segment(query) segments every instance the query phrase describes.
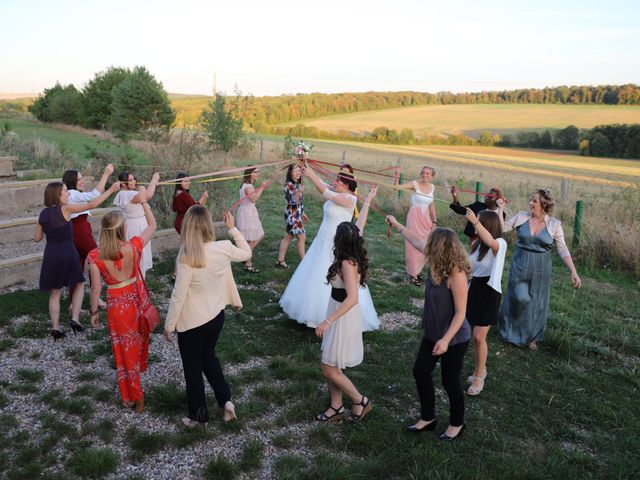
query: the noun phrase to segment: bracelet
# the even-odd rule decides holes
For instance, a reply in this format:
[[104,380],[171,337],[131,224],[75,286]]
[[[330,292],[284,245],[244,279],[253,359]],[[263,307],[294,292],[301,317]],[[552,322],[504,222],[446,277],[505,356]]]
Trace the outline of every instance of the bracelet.
[[148,202],[144,201],[146,202],[139,202],[143,205],[146,205],[144,204],[148,205]]

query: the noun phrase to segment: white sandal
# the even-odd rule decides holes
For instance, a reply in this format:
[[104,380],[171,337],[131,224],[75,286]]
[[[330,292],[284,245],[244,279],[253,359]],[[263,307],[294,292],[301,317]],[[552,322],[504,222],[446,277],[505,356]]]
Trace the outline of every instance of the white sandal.
[[223,420],[226,424],[227,423],[233,420],[237,420],[237,418],[234,405],[231,401],[227,401],[224,406]]
[[466,381],[467,383],[471,383],[475,380],[473,379],[479,378],[483,380],[485,380],[487,376],[487,372],[486,368],[484,372],[482,375],[478,376],[471,375],[467,377]]
[[479,382],[479,386],[470,385],[466,392],[469,395],[474,396],[479,395],[482,391],[484,387],[485,380],[483,377],[477,376],[471,376],[472,382],[475,381]]

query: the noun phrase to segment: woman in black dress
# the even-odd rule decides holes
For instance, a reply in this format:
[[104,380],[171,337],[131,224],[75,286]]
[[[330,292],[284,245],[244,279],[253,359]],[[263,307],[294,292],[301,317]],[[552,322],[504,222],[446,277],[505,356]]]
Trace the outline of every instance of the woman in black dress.
[[81,267],[79,254],[74,244],[70,218],[71,214],[95,208],[120,188],[119,182],[114,183],[111,188],[89,203],[69,204],[69,193],[66,186],[61,182],[50,182],[45,189],[44,198],[45,209],[40,213],[33,240],[38,243],[45,235],[47,240],[42,263],[39,284],[40,291],[50,291],[49,304],[49,312],[52,324],[51,336],[56,340],[65,336],[59,325],[61,292],[64,287],[73,288],[70,326],[74,333],[85,330],[83,326],[78,322],[84,294],[84,277]]

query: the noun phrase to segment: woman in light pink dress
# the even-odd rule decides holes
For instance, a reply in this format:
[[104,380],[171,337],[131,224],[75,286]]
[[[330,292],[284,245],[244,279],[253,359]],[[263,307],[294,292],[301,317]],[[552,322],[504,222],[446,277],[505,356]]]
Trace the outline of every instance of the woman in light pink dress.
[[[424,166],[421,171],[420,175],[420,179],[407,184],[401,185],[400,188],[414,191],[410,199],[410,207],[407,217],[406,227],[421,238],[428,238],[429,234],[437,225],[435,204],[434,203],[434,185],[431,184],[431,180],[435,175],[435,171],[432,167]],[[425,264],[425,258],[424,253],[414,248],[407,240],[405,244],[406,270],[412,284],[420,286],[422,277],[421,272]]]
[[[264,239],[264,232],[255,203],[258,201],[264,189],[256,189],[254,186],[260,171],[256,168],[249,168],[244,171],[243,183],[239,191],[239,195],[242,200],[238,206],[236,223],[238,228],[243,235],[252,251]],[[257,273],[258,271],[253,265],[252,260],[250,259],[245,262],[245,270],[252,273]]]

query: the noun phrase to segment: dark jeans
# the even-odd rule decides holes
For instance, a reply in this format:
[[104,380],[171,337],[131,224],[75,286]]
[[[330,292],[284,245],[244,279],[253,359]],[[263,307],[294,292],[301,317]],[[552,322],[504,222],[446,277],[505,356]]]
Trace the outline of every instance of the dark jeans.
[[450,346],[445,354],[438,356],[431,355],[435,343],[423,337],[423,339],[415,363],[413,372],[421,404],[421,419],[427,421],[434,420],[435,416],[435,391],[432,379],[432,373],[437,362],[441,359],[442,384],[448,395],[450,406],[450,426],[460,426],[464,424],[464,395],[460,381],[460,376],[463,360],[469,341]]
[[231,399],[230,389],[225,380],[220,363],[215,354],[215,348],[224,324],[224,309],[215,318],[205,324],[193,329],[178,333],[178,344],[182,360],[186,384],[187,401],[189,418],[199,422],[208,422],[209,416],[206,401],[204,384],[202,374],[204,373],[213,390],[217,403],[221,407]]

